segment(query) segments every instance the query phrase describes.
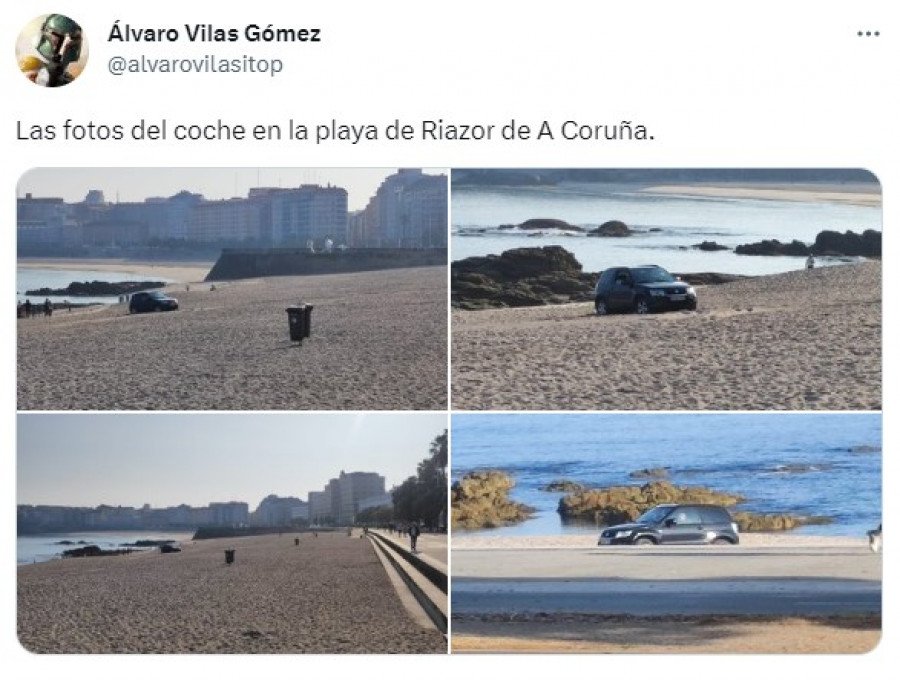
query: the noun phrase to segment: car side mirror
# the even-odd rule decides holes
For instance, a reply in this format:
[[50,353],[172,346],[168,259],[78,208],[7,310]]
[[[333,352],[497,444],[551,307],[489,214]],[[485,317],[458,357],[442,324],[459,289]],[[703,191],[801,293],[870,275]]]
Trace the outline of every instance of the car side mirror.
[[665,525],[668,529],[676,525],[677,523],[675,519],[670,518],[666,520],[665,521]]

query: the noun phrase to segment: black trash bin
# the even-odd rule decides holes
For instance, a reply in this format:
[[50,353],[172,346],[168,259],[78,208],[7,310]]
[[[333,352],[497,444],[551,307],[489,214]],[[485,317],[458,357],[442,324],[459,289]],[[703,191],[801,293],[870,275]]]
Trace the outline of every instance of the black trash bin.
[[295,546],[299,546],[299,538],[295,538],[294,541]]
[[310,337],[311,327],[311,313],[313,309],[312,305],[303,304],[289,307],[285,311],[288,313],[290,337],[291,341],[296,342],[302,342],[303,339]]
[[235,558],[235,549],[227,549],[223,552],[225,552],[225,562],[229,565],[233,563]]

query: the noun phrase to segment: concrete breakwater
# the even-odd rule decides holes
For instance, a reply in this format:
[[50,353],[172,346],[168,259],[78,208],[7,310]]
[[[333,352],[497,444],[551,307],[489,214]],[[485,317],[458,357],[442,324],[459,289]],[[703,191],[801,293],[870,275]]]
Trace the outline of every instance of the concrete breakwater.
[[440,265],[447,265],[447,248],[404,249],[398,248],[378,248],[356,249],[318,253],[300,249],[224,249],[204,281],[209,282],[275,276],[328,274]]

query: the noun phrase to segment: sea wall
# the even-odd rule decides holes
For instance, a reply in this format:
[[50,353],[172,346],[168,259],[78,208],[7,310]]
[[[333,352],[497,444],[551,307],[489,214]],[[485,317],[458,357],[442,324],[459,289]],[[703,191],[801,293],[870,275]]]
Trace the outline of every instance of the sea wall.
[[205,279],[208,282],[274,276],[330,274],[425,266],[447,266],[447,248],[415,249],[404,249],[372,248],[316,253],[301,249],[259,249],[253,250],[225,249]]

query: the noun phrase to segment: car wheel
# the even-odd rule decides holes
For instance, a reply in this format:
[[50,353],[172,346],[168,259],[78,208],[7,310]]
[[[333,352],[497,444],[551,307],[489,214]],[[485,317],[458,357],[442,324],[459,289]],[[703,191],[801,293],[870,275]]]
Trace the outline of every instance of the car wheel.
[[638,297],[635,301],[635,313],[644,315],[651,313],[651,308],[649,303],[647,299],[643,297]]
[[605,300],[599,298],[595,300],[595,311],[598,316],[605,316],[609,314],[609,311]]
[[732,541],[726,538],[722,537],[716,537],[712,542],[713,545],[732,545]]
[[632,545],[639,546],[652,546],[656,544],[650,537],[643,536],[643,537],[636,538]]

